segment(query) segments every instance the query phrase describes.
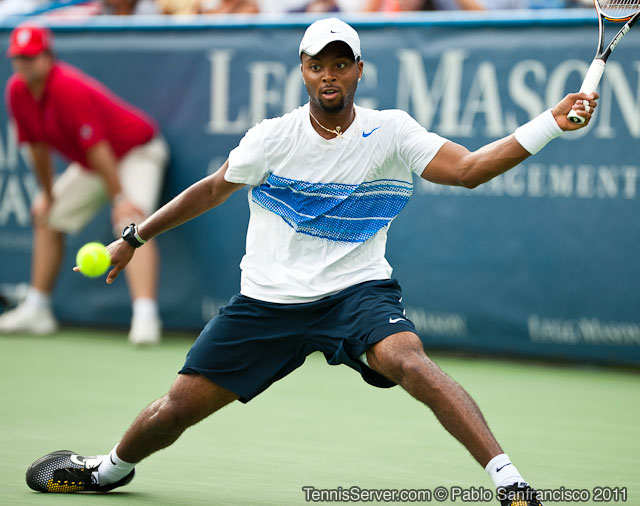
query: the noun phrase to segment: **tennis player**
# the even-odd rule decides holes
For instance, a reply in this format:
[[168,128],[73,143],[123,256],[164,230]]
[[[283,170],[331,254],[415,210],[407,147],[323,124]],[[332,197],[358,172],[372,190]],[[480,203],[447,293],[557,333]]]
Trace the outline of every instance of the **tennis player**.
[[398,385],[432,409],[443,426],[463,444],[494,481],[502,505],[540,505],[534,493],[493,436],[479,408],[466,391],[429,359],[402,305],[402,292],[384,256],[388,227],[411,197],[413,172],[431,182],[473,188],[517,165],[564,131],[579,128],[565,118],[572,107],[589,122],[598,95],[568,94],[559,104],[517,129],[515,133],[473,152],[424,129],[406,113],[398,110],[377,111],[354,105],[354,95],[363,71],[359,36],[353,28],[336,18],[314,22],[306,31],[299,47],[302,77],[309,95],[309,103],[282,117],[266,120],[249,130],[218,171],[196,183],[139,225],[126,228],[122,239],[109,245],[114,267],[106,279],[110,284],[146,241],[223,203],[232,193],[247,184],[250,213],[240,292],[208,323],[189,352],[184,365],[168,394],[146,407],[110,454],[87,458],[68,451],[51,453],[30,466],[26,482],[37,491],[62,492],[81,490],[105,491],[127,484],[134,477],[135,465],[151,454],[172,444],[184,430],[235,400],[246,403],[298,367],[312,351],[322,351],[330,365],[344,364],[359,372],[365,381],[380,388]]
[[[79,233],[106,203],[110,203],[112,223],[118,237],[123,226],[133,220],[142,219],[157,209],[169,149],[153,119],[71,65],[55,58],[50,30],[30,23],[23,23],[11,33],[8,54],[16,73],[9,79],[6,89],[7,106],[17,128],[19,141],[27,145],[41,189],[32,206],[34,230],[31,282],[26,300],[16,308],[0,316],[0,333],[25,333],[43,335],[55,332],[58,326],[51,308],[51,296],[63,256],[65,235]],[[161,322],[157,308],[156,295],[158,251],[153,245],[135,260],[127,276],[132,300],[132,318],[129,339],[133,344],[155,344],[161,339]],[[53,179],[52,149],[72,162],[57,180]]]

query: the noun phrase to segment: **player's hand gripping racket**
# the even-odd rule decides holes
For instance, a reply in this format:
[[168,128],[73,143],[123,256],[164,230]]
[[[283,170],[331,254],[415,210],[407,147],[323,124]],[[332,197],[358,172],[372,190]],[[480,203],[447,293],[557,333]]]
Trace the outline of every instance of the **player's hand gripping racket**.
[[[630,29],[640,18],[640,0],[593,0],[598,14],[599,30],[599,40],[596,55],[588,70],[580,90],[581,93],[589,94],[595,91],[604,71],[606,62],[611,53]],[[604,19],[614,22],[627,22],[618,32],[608,45],[604,50]],[[573,123],[582,124],[585,122],[585,118],[578,115],[575,110],[571,110],[567,116]],[[589,105],[585,99],[584,103],[587,111],[589,111]]]

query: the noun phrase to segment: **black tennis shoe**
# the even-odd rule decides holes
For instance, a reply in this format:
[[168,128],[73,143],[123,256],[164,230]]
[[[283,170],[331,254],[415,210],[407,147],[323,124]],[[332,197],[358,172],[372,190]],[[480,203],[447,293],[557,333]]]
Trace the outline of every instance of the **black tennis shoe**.
[[26,473],[26,481],[28,486],[35,491],[54,493],[71,493],[87,491],[100,492],[106,492],[128,484],[134,477],[135,469],[122,479],[114,483],[102,486],[98,484],[93,476],[93,472],[97,469],[103,458],[108,456],[96,456],[86,457],[67,450],[60,450],[46,455],[35,461],[28,469]]
[[501,487],[497,489],[496,497],[500,502],[501,506],[543,506],[539,499],[539,493],[524,482],[518,482],[505,487]]

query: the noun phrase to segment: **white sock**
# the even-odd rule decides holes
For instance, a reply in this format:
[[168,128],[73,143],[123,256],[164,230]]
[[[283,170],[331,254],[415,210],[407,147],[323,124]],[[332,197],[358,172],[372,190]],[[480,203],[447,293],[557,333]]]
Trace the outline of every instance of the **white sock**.
[[148,317],[153,318],[158,316],[158,308],[156,299],[150,298],[135,298],[132,305],[133,313],[133,318],[139,317],[144,318]]
[[32,286],[30,286],[27,292],[27,295],[24,304],[31,307],[41,309],[46,309],[50,308],[51,304],[51,298],[50,294],[41,291],[37,289]]
[[523,482],[525,481],[511,461],[507,454],[500,454],[491,459],[485,468],[485,470],[490,476],[493,481],[496,488],[504,487],[517,482]]
[[108,485],[116,482],[128,475],[135,466],[136,465],[124,461],[119,458],[116,453],[117,444],[103,460],[96,471],[92,473],[99,485]]

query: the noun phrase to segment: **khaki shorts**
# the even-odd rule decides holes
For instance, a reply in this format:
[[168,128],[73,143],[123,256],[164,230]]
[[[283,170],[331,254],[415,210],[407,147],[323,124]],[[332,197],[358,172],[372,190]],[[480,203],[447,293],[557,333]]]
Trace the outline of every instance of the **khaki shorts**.
[[[74,161],[55,181],[53,187],[54,202],[49,215],[48,223],[51,228],[67,233],[77,233],[90,221],[109,200],[104,181],[100,175],[85,169]],[[159,202],[163,179],[168,157],[168,147],[163,137],[156,137],[147,143],[132,149],[121,159],[118,168],[122,191],[126,198],[141,210],[146,217],[156,210]],[[114,230],[114,235],[119,236],[120,231]]]

